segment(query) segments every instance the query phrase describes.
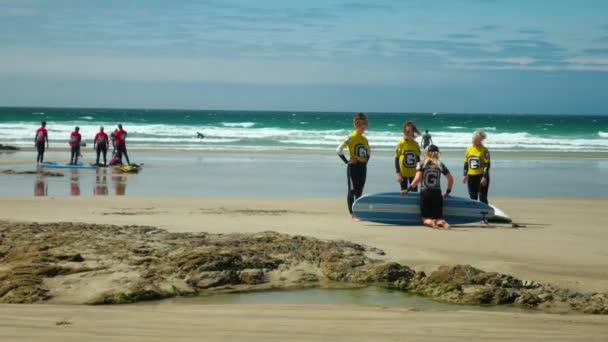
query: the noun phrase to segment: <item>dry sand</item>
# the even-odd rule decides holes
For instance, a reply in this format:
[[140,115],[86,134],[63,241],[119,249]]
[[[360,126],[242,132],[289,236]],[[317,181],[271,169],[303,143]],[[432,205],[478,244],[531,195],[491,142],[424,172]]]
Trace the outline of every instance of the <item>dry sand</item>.
[[445,264],[469,264],[484,270],[502,272],[523,279],[547,282],[563,287],[584,291],[608,291],[608,251],[605,244],[608,239],[608,216],[604,213],[608,205],[608,199],[495,199],[494,203],[511,215],[518,222],[526,224],[526,228],[514,229],[504,225],[472,225],[459,227],[447,232],[415,227],[395,227],[350,221],[342,199],[253,199],[126,197],[98,197],[94,198],[28,198],[0,199],[0,219],[29,222],[79,222],[123,225],[127,224],[148,225],[176,232],[247,233],[271,230],[283,233],[304,235],[325,239],[341,239],[381,248],[387,253],[387,258],[419,270],[428,271]]
[[[0,218],[4,220],[35,222],[76,222],[149,225],[174,231],[202,231],[214,233],[274,231],[311,236],[324,239],[343,239],[380,248],[387,253],[386,258],[422,270],[431,270],[442,264],[470,264],[483,270],[507,273],[519,278],[552,283],[559,286],[584,291],[608,291],[608,252],[605,247],[608,235],[607,199],[501,199],[494,202],[528,228],[513,229],[502,226],[465,226],[448,232],[412,227],[406,228],[390,227],[349,221],[343,199],[269,199],[165,198],[91,198],[0,199]],[[394,340],[402,339],[455,340],[584,340],[608,340],[608,318],[604,316],[566,316],[510,313],[452,312],[448,313],[418,312],[377,308],[273,305],[269,306],[161,306],[153,311],[135,306],[99,307],[46,305],[18,306],[2,305],[0,312],[0,341],[41,339],[52,341],[90,340],[94,337],[117,341],[210,339],[291,340],[305,339]],[[73,324],[55,326],[62,319]]]

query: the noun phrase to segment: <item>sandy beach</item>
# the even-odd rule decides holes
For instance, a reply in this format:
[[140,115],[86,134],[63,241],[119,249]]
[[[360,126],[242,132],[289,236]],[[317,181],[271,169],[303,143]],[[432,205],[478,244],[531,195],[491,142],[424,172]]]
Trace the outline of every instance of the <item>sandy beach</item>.
[[[501,272],[523,279],[583,292],[608,292],[608,255],[605,250],[607,217],[602,213],[608,199],[501,199],[494,202],[506,211],[515,214],[514,219],[527,227],[515,229],[502,225],[467,225],[446,232],[414,227],[390,227],[348,220],[342,199],[266,199],[166,197],[101,197],[97,198],[0,198],[0,216],[4,221],[49,223],[56,222],[76,222],[121,225],[146,225],[165,229],[170,232],[251,233],[269,231],[332,240],[345,240],[378,248],[386,252],[379,259],[398,262],[419,271],[431,272],[441,265],[468,264],[483,270]],[[54,305],[2,305],[2,341],[45,337],[49,340],[75,340],[99,337],[99,332],[112,328],[112,341],[173,339],[192,340],[204,335],[210,339],[295,340],[317,340],[322,337],[334,340],[361,340],[415,338],[434,340],[468,339],[481,341],[496,338],[507,340],[601,340],[608,335],[607,316],[469,312],[418,312],[374,307],[269,305],[205,306],[162,305],[152,311],[133,305],[105,307]],[[61,293],[63,300],[77,302],[82,293]],[[72,324],[55,325],[62,320]]]

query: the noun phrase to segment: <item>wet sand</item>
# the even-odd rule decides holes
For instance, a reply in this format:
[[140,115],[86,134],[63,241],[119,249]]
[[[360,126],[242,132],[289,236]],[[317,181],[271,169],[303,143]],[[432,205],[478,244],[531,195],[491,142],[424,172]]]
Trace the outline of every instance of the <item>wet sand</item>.
[[608,316],[568,316],[537,314],[479,313],[469,311],[447,312],[419,312],[397,309],[344,306],[300,305],[226,305],[141,307],[136,305],[105,307],[50,305],[2,305],[0,312],[0,340],[7,342],[36,340],[57,341],[230,341],[238,340],[257,341],[391,341],[395,340],[434,341],[605,341],[608,334]]

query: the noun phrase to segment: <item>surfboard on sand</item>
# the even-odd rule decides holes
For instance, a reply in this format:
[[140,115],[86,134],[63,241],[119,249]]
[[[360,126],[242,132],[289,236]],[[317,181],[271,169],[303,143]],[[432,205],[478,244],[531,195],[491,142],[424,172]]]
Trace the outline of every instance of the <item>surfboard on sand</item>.
[[494,215],[488,217],[488,222],[493,223],[512,223],[512,221],[511,217],[504,212],[502,210],[491,204],[490,205],[494,210]]
[[[353,213],[355,217],[361,220],[379,223],[399,225],[421,225],[421,219],[418,193],[410,193],[402,197],[399,192],[387,192],[368,195],[361,197],[354,202],[353,207]],[[494,215],[494,209],[486,204],[466,198],[454,196],[448,196],[444,201],[444,219],[451,224],[462,224],[479,222]]]
[[46,162],[41,164],[42,167],[49,168],[57,168],[78,169],[94,169],[97,167],[86,164],[81,163],[73,164],[66,164],[54,162]]

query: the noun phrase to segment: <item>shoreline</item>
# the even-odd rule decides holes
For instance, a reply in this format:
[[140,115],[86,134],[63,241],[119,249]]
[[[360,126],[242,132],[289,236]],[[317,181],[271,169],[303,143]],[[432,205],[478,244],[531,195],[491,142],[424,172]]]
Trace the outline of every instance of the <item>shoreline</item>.
[[[294,153],[307,155],[332,156],[336,155],[334,148],[326,148],[312,149],[293,147],[286,147],[274,149],[250,149],[237,146],[202,149],[168,148],[158,148],[134,147],[128,146],[129,151],[135,151],[139,153],[163,155],[174,153],[193,155],[207,154],[216,155],[228,154],[229,155],[236,155],[245,153],[255,155],[290,155]],[[564,159],[604,159],[608,158],[608,152],[555,151],[535,151],[531,150],[525,151],[505,151],[497,150],[492,152],[492,157],[499,159],[551,159],[555,158]],[[0,155],[4,154],[31,153],[36,152],[36,148],[16,145],[20,149],[16,151],[10,150],[1,150]],[[463,157],[466,146],[460,151],[449,149],[442,153],[442,157]],[[376,149],[374,155],[386,156],[394,156],[394,150],[390,148],[384,149]],[[69,147],[62,148],[52,147],[45,151],[53,153],[61,152],[69,153]],[[82,152],[93,155],[95,151],[89,146],[82,148]]]

